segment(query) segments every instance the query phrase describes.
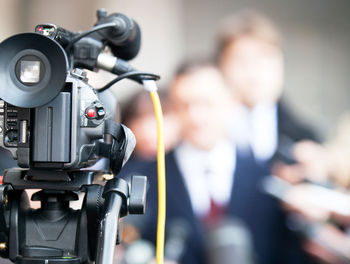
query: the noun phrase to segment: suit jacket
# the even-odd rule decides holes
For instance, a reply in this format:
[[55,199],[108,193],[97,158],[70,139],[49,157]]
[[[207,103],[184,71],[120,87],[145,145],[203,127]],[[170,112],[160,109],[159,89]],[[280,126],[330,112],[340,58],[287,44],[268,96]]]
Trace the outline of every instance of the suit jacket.
[[[230,216],[241,219],[248,227],[252,235],[256,256],[256,263],[263,264],[306,263],[303,259],[304,257],[298,246],[298,241],[290,233],[286,228],[284,224],[284,216],[278,202],[261,191],[260,184],[261,179],[267,174],[268,167],[256,164],[254,158],[245,157],[238,154],[231,198],[225,212],[226,216]],[[199,220],[194,214],[188,192],[174,156],[174,152],[170,152],[166,157],[166,171],[167,175],[166,190],[167,222],[180,218],[186,220],[190,227],[190,235],[188,233],[187,248],[181,262],[187,264],[205,263],[204,241],[203,230]],[[149,177],[149,186],[146,210],[146,215],[142,217],[142,233],[143,237],[155,243],[156,237],[157,201],[157,175],[156,164],[152,163],[144,168],[144,174]]]
[[278,132],[279,135],[285,135],[294,141],[298,141],[307,139],[319,142],[320,140],[317,134],[315,133],[310,125],[306,125],[302,120],[298,119],[292,111],[288,107],[284,101],[280,101],[277,105]]
[[277,105],[277,118],[278,140],[277,149],[274,155],[271,160],[271,164],[277,161],[282,161],[289,164],[292,164],[296,162],[293,157],[292,150],[293,144],[299,141],[304,140],[311,140],[320,143],[320,137],[315,133],[310,125],[307,125],[295,116],[294,114],[287,106],[282,100]]

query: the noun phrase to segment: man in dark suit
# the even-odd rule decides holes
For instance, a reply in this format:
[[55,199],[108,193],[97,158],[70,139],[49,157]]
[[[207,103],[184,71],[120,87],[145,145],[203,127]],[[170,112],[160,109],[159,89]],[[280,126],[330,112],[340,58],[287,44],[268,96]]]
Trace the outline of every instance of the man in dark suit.
[[[241,152],[237,149],[230,139],[227,127],[227,122],[231,107],[231,97],[220,73],[214,66],[207,64],[197,64],[185,66],[179,71],[171,85],[170,92],[170,98],[181,123],[182,131],[182,140],[178,146],[166,156],[167,186],[167,228],[170,228],[172,222],[181,219],[188,223],[187,234],[183,239],[185,249],[182,255],[176,260],[181,263],[206,263],[206,248],[205,233],[213,226],[219,224],[223,219],[232,217],[240,219],[244,224],[252,239],[255,259],[257,263],[269,264],[278,263],[304,263],[300,258],[299,252],[295,250],[295,239],[291,237],[284,225],[284,216],[278,205],[277,201],[262,192],[260,186],[260,181],[268,172],[265,167],[257,163],[249,151]],[[157,202],[157,173],[156,164],[152,163],[143,168],[143,173],[149,176],[149,187],[147,203],[146,215],[139,219],[142,224],[140,228],[143,237],[155,242],[156,234]],[[228,241],[236,239],[227,235]]]
[[[237,156],[236,160],[237,166],[235,171],[232,175],[234,179],[234,185],[231,190],[229,202],[223,207],[222,213],[225,218],[236,218],[242,221],[250,233],[252,239],[254,252],[250,252],[254,257],[254,263],[265,264],[282,263],[308,263],[299,260],[304,260],[304,256],[299,251],[295,242],[295,237],[284,227],[284,216],[279,207],[277,201],[263,193],[260,189],[260,179],[264,176],[261,169],[256,164],[254,160],[243,156]],[[185,241],[185,251],[179,262],[197,264],[206,263],[206,243],[205,239],[206,227],[202,222],[202,217],[199,217],[194,211],[189,194],[183,179],[183,175],[178,167],[174,152],[170,152],[166,157],[167,179],[167,225],[178,219],[185,219],[189,226],[189,232]],[[157,171],[155,164],[144,171],[150,176],[149,179],[150,188],[148,192],[148,196],[146,216],[140,220],[145,228],[142,232],[144,238],[148,239],[155,243],[156,231],[157,203],[157,182],[156,175]],[[227,236],[227,240],[234,240],[237,238]]]

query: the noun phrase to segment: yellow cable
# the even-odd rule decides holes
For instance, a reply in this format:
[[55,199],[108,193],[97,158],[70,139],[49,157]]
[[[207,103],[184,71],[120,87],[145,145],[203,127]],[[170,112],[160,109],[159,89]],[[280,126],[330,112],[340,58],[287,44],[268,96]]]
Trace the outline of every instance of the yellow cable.
[[166,191],[165,168],[165,153],[164,146],[163,123],[163,117],[162,110],[159,97],[157,91],[150,92],[152,100],[157,121],[158,141],[157,163],[158,173],[158,211],[157,234],[156,259],[157,264],[163,264],[164,260],[164,238],[165,228],[166,206]]

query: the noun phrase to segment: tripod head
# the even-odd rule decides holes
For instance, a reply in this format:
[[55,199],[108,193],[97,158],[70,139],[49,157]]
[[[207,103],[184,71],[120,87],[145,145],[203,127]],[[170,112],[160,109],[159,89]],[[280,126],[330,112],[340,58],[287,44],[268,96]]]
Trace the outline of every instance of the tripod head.
[[[143,176],[133,176],[130,183],[122,179],[114,178],[108,181],[105,186],[93,184],[93,173],[88,171],[81,171],[65,173],[54,171],[38,172],[22,169],[11,169],[5,172],[3,183],[0,187],[0,243],[3,247],[0,251],[0,255],[16,263],[89,263],[94,260],[98,263],[113,263],[113,255],[115,243],[119,241],[118,234],[118,228],[119,218],[129,214],[143,214],[145,209],[147,177]],[[31,210],[25,189],[36,189],[40,186],[45,188],[32,196],[32,201],[41,201],[41,208]],[[77,193],[81,191],[85,193],[82,210],[74,210],[69,207],[69,202],[79,199]],[[53,177],[61,179],[52,182]],[[44,185],[39,181],[47,181]]]

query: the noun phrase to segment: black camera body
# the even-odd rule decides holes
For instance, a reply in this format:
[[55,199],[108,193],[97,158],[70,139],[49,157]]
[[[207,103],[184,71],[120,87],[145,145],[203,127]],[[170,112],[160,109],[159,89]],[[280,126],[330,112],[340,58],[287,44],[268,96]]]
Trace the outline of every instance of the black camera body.
[[[94,154],[96,140],[104,138],[104,123],[106,111],[99,99],[96,92],[87,82],[86,76],[82,70],[68,71],[68,64],[67,57],[58,43],[44,36],[34,33],[25,33],[13,37],[0,44],[0,56],[5,61],[1,65],[6,68],[0,70],[7,72],[4,83],[0,85],[0,146],[10,151],[12,155],[17,161],[19,166],[25,168],[76,169],[90,165],[97,158]],[[57,57],[61,63],[59,72],[56,71]],[[50,50],[40,48],[48,43],[52,46]],[[8,51],[8,46],[17,53],[14,57]],[[38,41],[34,44],[27,41],[33,39]],[[59,78],[53,78],[56,74],[64,76]],[[51,93],[47,96],[47,89]]]
[[106,115],[106,111],[103,105],[100,101],[95,91],[84,80],[84,76],[77,73],[72,73],[67,79],[61,92],[51,101],[41,106],[34,108],[23,108],[11,105],[1,99],[0,104],[0,146],[10,151],[12,155],[17,161],[19,166],[25,168],[70,169],[72,170],[90,165],[95,161],[97,156],[94,154],[95,146],[94,141],[103,138],[104,132],[104,122]]

